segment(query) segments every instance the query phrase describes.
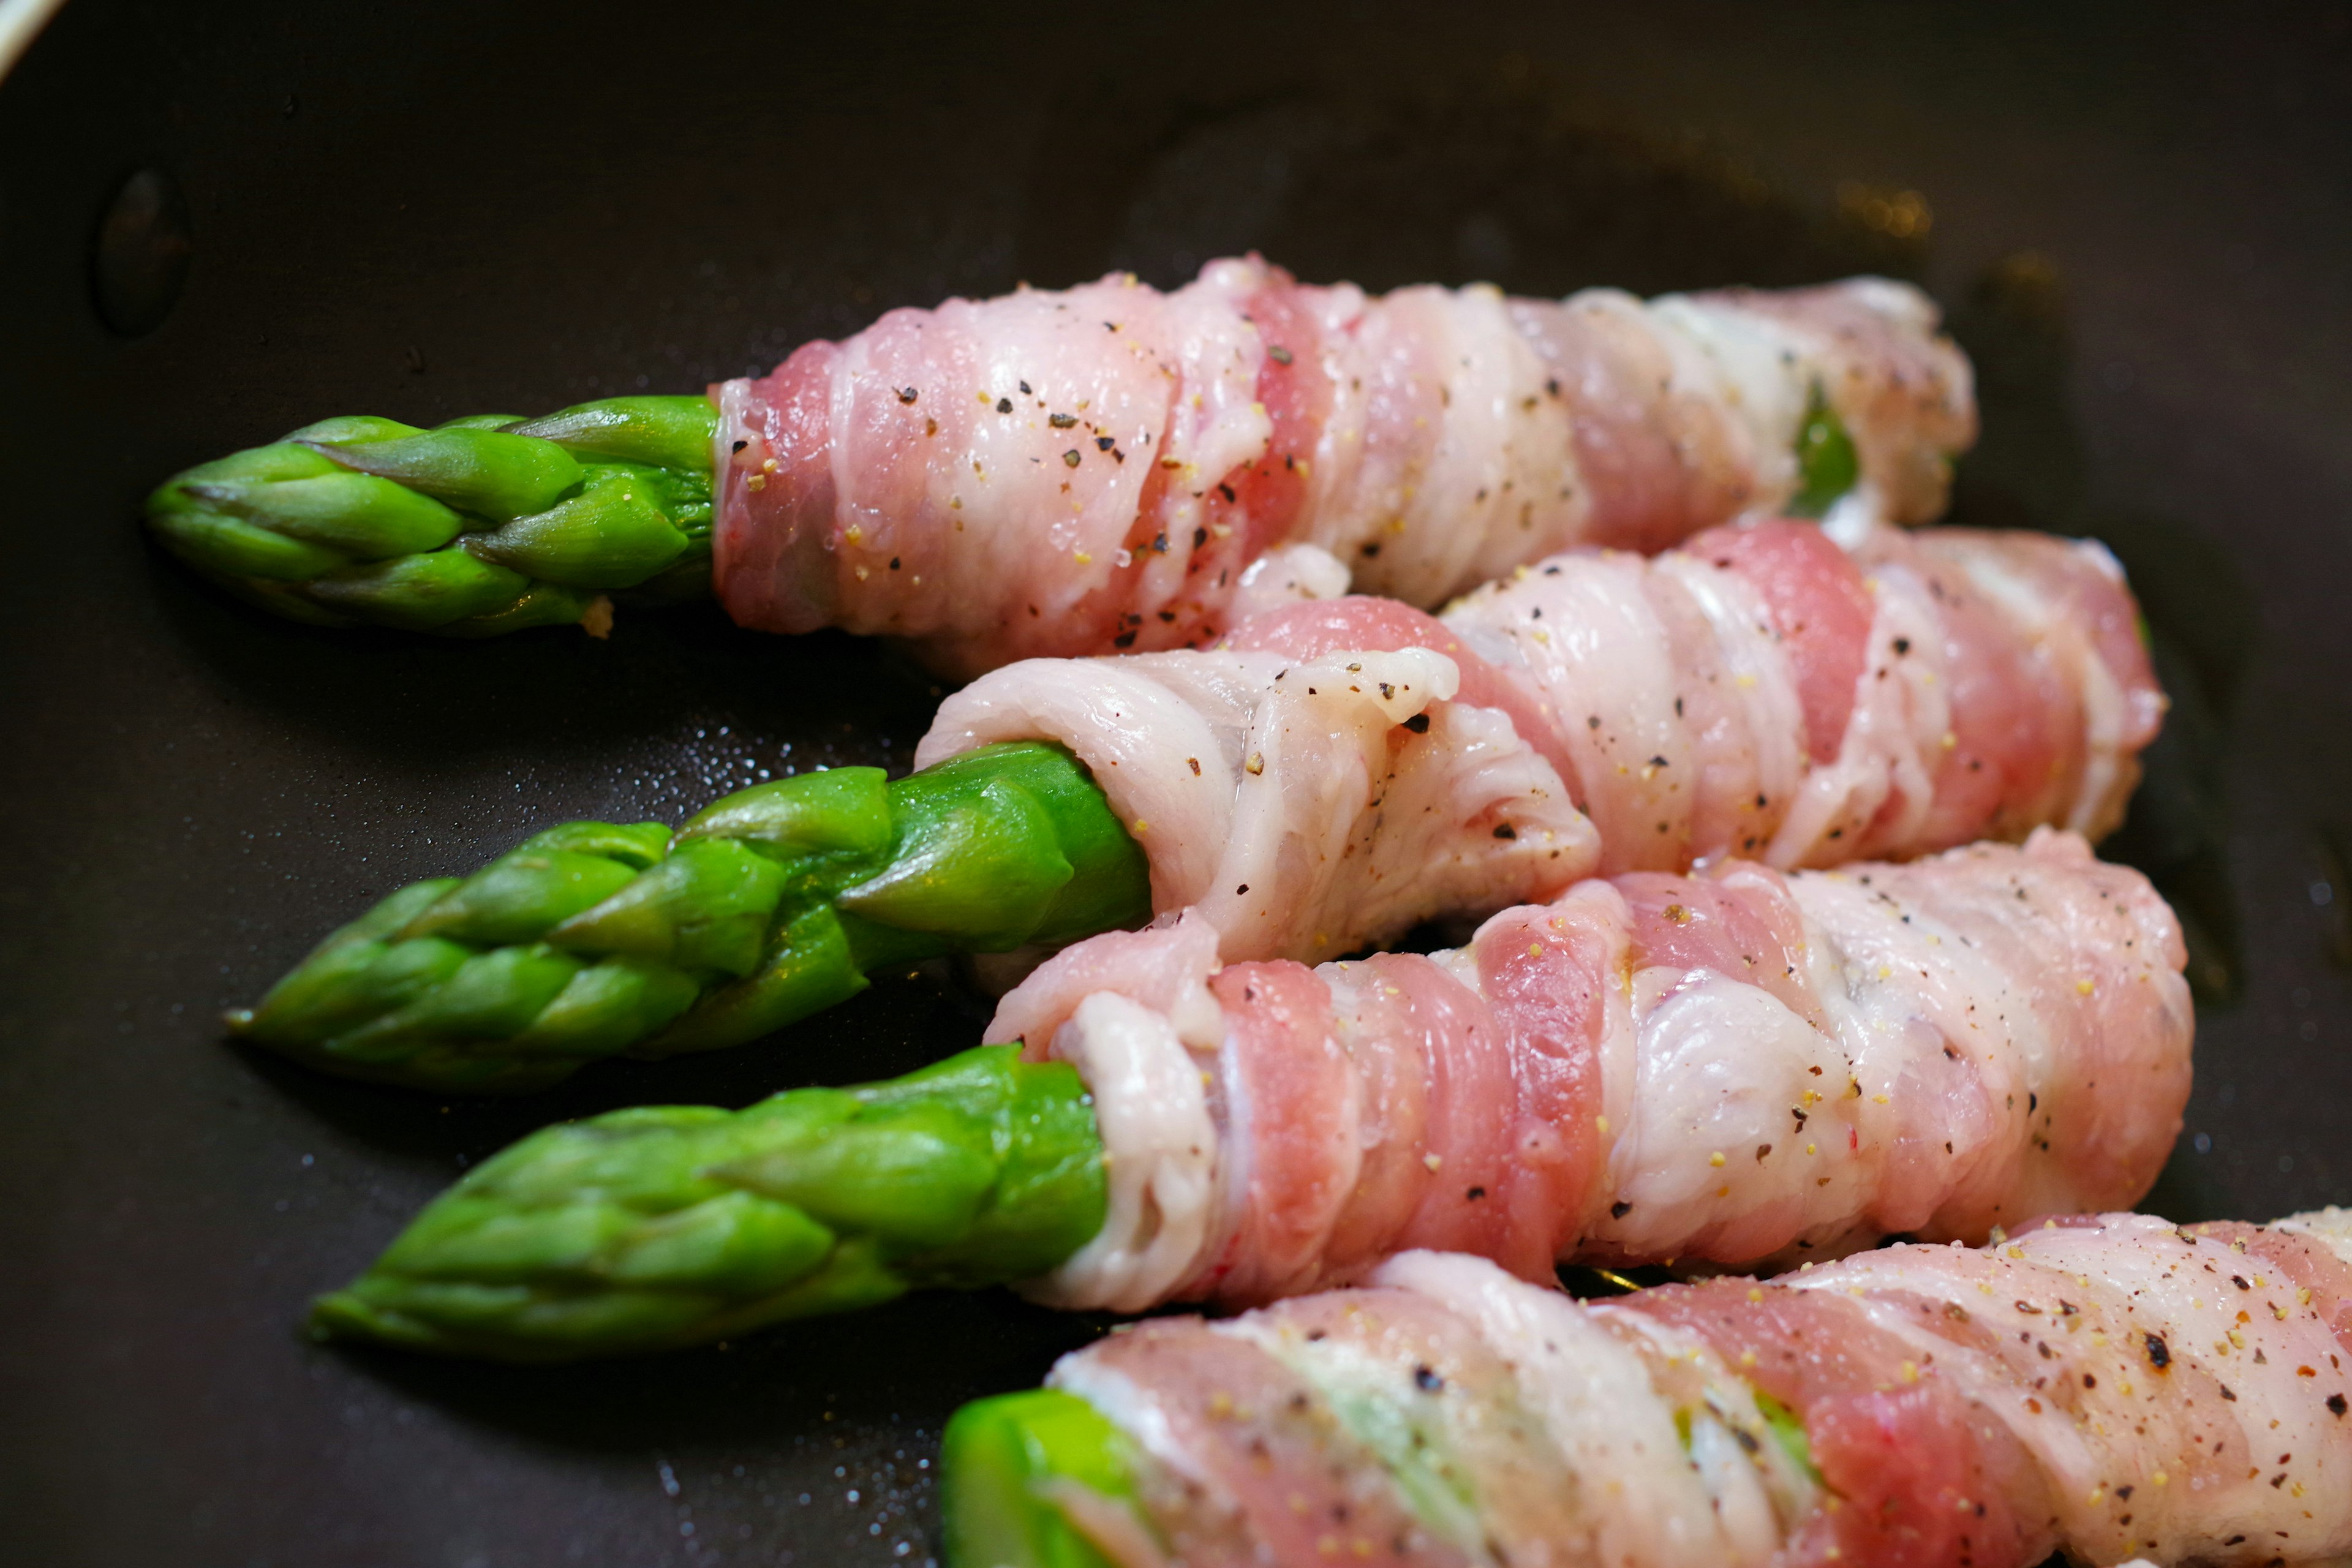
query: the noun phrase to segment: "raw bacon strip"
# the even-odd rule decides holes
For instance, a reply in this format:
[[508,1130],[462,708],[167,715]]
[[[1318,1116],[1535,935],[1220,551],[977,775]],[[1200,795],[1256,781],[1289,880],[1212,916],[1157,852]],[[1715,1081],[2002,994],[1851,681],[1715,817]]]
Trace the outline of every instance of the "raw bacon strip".
[[1707,532],[1654,561],[1612,553],[1561,555],[1476,591],[1444,613],[1444,627],[1518,691],[1507,708],[1526,731],[1530,708],[1548,738],[1538,742],[1601,833],[1604,871],[1678,867],[1731,853],[1786,868],[1917,855],[1987,837],[2017,838],[2045,824],[2098,837],[2118,823],[2165,709],[2119,569],[2100,545],[2030,533],[1867,528],[1844,550],[1822,529],[1779,520]]
[[1564,554],[1472,595],[1437,619],[1396,601],[1355,597],[1276,608],[1243,622],[1216,649],[1077,661],[1031,660],[992,673],[949,699],[916,755],[920,766],[993,741],[1058,740],[1085,760],[1151,857],[1156,908],[1196,908],[1222,934],[1226,960],[1317,959],[1390,941],[1417,921],[1552,898],[1590,870],[1669,869],[1734,855],[1784,868],[1915,855],[2059,824],[2095,837],[2117,821],[2164,707],[2115,563],[2097,546],[2031,534],[1868,529],[1850,552],[1811,525],[1776,521],[1714,531],[1651,562],[1625,554]]
[[846,342],[806,344],[770,375],[720,386],[715,582],[727,609],[744,626],[793,633],[830,626],[909,639],[938,668],[966,676],[1023,658],[1200,646],[1282,588],[1328,597],[1347,585],[1429,606],[1513,566],[1582,543],[1653,551],[1741,514],[1775,510],[1797,491],[1796,436],[1816,398],[1842,419],[1861,460],[1859,508],[1899,521],[1923,521],[1942,509],[1951,458],[1975,437],[1970,371],[1916,289],[1872,278],[1782,294],[1743,291],[1641,300],[1596,289],[1557,302],[1507,300],[1490,288],[1412,288],[1372,299],[1351,286],[1306,287],[1255,258],[1212,262],[1193,283],[1164,296],[1123,275],[1076,289],[893,311]]
[[[1308,623],[1286,635],[1278,614],[1249,647],[1080,660],[1033,660],[997,671],[949,698],[915,755],[919,768],[997,740],[1058,740],[1084,761],[1150,860],[1154,907],[1166,913],[1192,908],[1217,931],[1225,960],[1319,959],[1389,942],[1420,921],[1551,896],[1594,868],[1600,845],[1549,761],[1522,738],[1507,711],[1473,703],[1506,686],[1481,660],[1395,639],[1391,647],[1339,646]],[[1381,600],[1339,602],[1410,615],[1452,644],[1430,618]]]
[[1303,1565],[1358,1558],[1651,1568],[2027,1568],[2055,1552],[2083,1563],[2324,1564],[2352,1552],[2352,1341],[2330,1312],[2352,1269],[2352,1213],[2331,1209],[2272,1225],[2183,1227],[2130,1213],[2083,1215],[1986,1247],[1899,1245],[1765,1283],[1730,1279],[1583,1304],[1475,1258],[1415,1250],[1388,1260],[1360,1287],[1293,1300],[1223,1322],[1168,1318],[1063,1358],[1048,1383],[1087,1400],[1137,1440],[1141,1510],[1181,1561]]
[[[1168,1226],[1203,1238],[1189,1265],[1162,1247],[1156,1271],[1089,1279],[1083,1266],[1056,1275],[1052,1300],[1129,1310],[1184,1298],[1246,1304],[1353,1279],[1409,1247],[1475,1253],[1527,1279],[1548,1279],[1556,1262],[1679,1259],[1731,1267],[1832,1256],[1889,1234],[1973,1238],[2041,1215],[2134,1202],[2153,1180],[2180,1126],[2193,1023],[2177,923],[2142,877],[2096,861],[2079,837],[2043,830],[2021,848],[1982,845],[1916,864],[1790,875],[1735,861],[1693,876],[1632,872],[1495,916],[1462,951],[1322,964],[1244,963],[1216,972],[1211,939],[1196,915],[1158,931],[1093,938],[1053,959],[1007,998],[987,1037],[1078,1065],[1148,1047],[1162,1053],[1152,1078],[1182,1089],[1162,1109],[1123,1104],[1103,1121],[1112,1168],[1143,1183],[1215,1123],[1213,1178],[1184,1169],[1190,1207],[1157,1213],[1151,1234],[1103,1244],[1130,1257]],[[1111,1025],[1087,1009],[1106,994],[1131,1003]]]

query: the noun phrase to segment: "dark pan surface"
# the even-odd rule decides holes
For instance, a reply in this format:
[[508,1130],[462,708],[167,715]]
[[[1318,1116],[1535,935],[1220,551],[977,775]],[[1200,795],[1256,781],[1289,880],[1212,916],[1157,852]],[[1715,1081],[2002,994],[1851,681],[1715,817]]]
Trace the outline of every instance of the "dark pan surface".
[[[2135,571],[2180,707],[2119,851],[2158,874],[2195,927],[2204,1005],[2190,1131],[2154,1204],[2179,1217],[2256,1216],[2349,1197],[2352,698],[2352,18],[2341,5],[2252,14],[2195,7],[1419,6],[1319,21],[1309,7],[771,7],[74,0],[0,92],[1,815],[10,832],[0,890],[0,1556],[26,1563],[488,1564],[921,1562],[934,1548],[929,1465],[940,1420],[968,1395],[1026,1384],[1098,1328],[992,1295],[926,1300],[671,1360],[550,1372],[486,1370],[309,1347],[296,1332],[305,1298],[359,1269],[429,1193],[539,1121],[654,1098],[744,1102],[775,1088],[893,1073],[974,1037],[982,1006],[942,978],[898,981],[765,1046],[670,1068],[614,1067],[528,1104],[442,1103],[325,1082],[220,1044],[214,1013],[253,995],[328,929],[397,882],[470,867],[537,825],[572,815],[665,816],[782,766],[907,760],[934,693],[873,646],[739,634],[710,610],[625,619],[609,644],[550,633],[476,647],[314,634],[245,613],[149,553],[134,526],[138,497],[167,472],[330,413],[536,412],[620,389],[686,390],[904,305],[1131,267],[1164,285],[1211,256],[1255,245],[1311,279],[1496,280],[1522,291],[1801,280],[1871,267],[1920,277],[1946,300],[1984,373],[1989,436],[1963,478],[1962,517],[2101,533]],[[155,184],[96,296],[89,248],[114,192],[142,168],[175,183],[194,241],[174,303],[170,187]]]

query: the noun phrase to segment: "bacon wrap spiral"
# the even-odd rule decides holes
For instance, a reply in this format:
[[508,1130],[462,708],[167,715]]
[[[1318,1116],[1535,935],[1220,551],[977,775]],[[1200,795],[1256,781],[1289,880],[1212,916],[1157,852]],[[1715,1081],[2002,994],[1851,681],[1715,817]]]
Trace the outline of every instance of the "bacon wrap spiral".
[[1866,507],[1895,521],[1923,521],[1942,509],[1951,457],[1975,436],[1970,371],[1916,289],[1874,278],[1782,293],[1734,291],[1641,301],[1609,289],[1554,301],[1507,299],[1491,288],[1409,288],[1374,298],[1351,286],[1308,287],[1255,258],[1212,262],[1194,282],[1165,295],[1120,275],[1081,288],[895,310],[845,342],[804,344],[772,374],[720,385],[715,581],[723,604],[741,625],[790,633],[831,626],[908,639],[939,669],[967,676],[1021,658],[1199,646],[1271,598],[1358,589],[1429,606],[1517,564],[1584,543],[1652,552],[1743,513],[1774,510],[1798,489],[1795,436],[1816,398],[1836,412],[1853,438]]

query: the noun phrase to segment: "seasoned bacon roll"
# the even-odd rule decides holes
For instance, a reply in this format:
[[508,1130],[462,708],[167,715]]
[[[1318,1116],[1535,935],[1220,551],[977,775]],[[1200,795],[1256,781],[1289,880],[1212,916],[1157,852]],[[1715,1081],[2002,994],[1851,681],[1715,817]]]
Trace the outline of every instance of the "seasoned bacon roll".
[[1908,857],[2053,824],[2096,837],[2118,821],[2163,710],[2126,588],[2103,548],[2037,534],[1870,529],[1848,550],[1814,526],[1777,521],[1710,532],[1654,561],[1620,553],[1562,554],[1467,597],[1437,619],[1393,601],[1352,597],[1261,613],[1212,650],[1013,664],[949,697],[915,758],[920,767],[997,741],[1055,740],[1079,755],[1150,857],[1156,910],[1195,910],[1219,934],[1224,959],[1320,959],[1391,941],[1418,921],[1551,898],[1593,870],[1673,869],[1732,855],[1785,868]]
[[1003,1001],[987,1036],[1076,1066],[1092,1089],[1110,1184],[1110,1214],[1098,1236],[1038,1288],[1048,1300],[1130,1311],[1177,1299],[1252,1303],[1358,1278],[1385,1257],[1415,1247],[1474,1253],[1540,1280],[1561,1260],[1677,1259],[1729,1266],[1830,1255],[1892,1233],[1969,1238],[2048,1213],[2129,1204],[2147,1190],[2176,1136],[2188,1090],[2192,1016],[2174,917],[2138,874],[2095,861],[2078,837],[2042,831],[2021,848],[1979,846],[1913,865],[1789,874],[1735,861],[1694,876],[1633,872],[1496,915],[1463,950],[1328,963],[1217,963],[1217,935],[1197,913],[1151,930],[1093,937],[1050,960]]
[[1119,1568],[1239,1563],[1595,1564],[1614,1568],[2028,1568],[2055,1552],[2081,1563],[2320,1564],[2352,1550],[2352,1214],[2331,1209],[2268,1225],[2179,1226],[2129,1213],[2068,1218],[1987,1247],[1903,1245],[1762,1283],[1728,1279],[1581,1303],[1476,1258],[1416,1250],[1388,1261],[1355,1288],[1286,1301],[1224,1322],[1164,1318],[1103,1339],[1055,1367],[1053,1390],[971,1406],[950,1426],[945,1485],[951,1562],[992,1532],[1019,1544],[1021,1521],[982,1463],[991,1405],[1041,1435],[1029,1504]]
[[1351,286],[1311,287],[1255,258],[1213,262],[1193,283],[1165,295],[1120,275],[1081,288],[893,311],[845,342],[805,344],[772,374],[720,387],[714,583],[729,612],[746,626],[795,633],[829,626],[909,639],[937,668],[966,675],[1025,657],[1171,648],[1206,642],[1283,587],[1322,598],[1355,587],[1430,606],[1503,571],[1574,545],[1654,550],[1744,513],[1775,511],[1809,489],[1800,437],[1832,450],[1859,510],[1899,521],[1924,521],[1942,509],[1951,458],[1975,437],[1970,371],[1921,293],[1878,278],[1781,293],[1738,290],[1641,300],[1599,289],[1558,302],[1509,299],[1490,288],[1409,288],[1376,299]]

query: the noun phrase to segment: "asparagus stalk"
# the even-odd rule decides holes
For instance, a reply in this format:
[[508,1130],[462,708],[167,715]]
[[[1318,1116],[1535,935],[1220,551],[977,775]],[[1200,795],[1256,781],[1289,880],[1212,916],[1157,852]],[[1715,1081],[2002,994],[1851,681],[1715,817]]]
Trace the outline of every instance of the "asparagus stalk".
[[849,1089],[807,1089],[782,1093],[739,1112],[694,1106],[635,1108],[540,1131],[484,1163],[427,1207],[359,1281],[314,1303],[316,1335],[371,1340],[426,1352],[533,1363],[644,1352],[712,1342],[785,1320],[874,1305],[918,1287],[973,1289],[1040,1275],[1076,1252],[1102,1225],[1107,1203],[1102,1146],[1084,1085],[1067,1064],[1022,1062],[1016,1046],[981,1047],[895,1080]]
[[1055,1390],[1038,1389],[979,1399],[961,1407],[949,1420],[941,1442],[941,1501],[944,1556],[952,1568],[1113,1568],[1108,1559],[1075,1527],[1062,1505],[1075,1489],[1116,1507],[1132,1506],[1135,1496],[1134,1456],[1129,1439],[1086,1400]]
[[274,443],[189,469],[166,481],[147,500],[148,524],[166,549],[242,597],[297,620],[332,626],[373,625],[457,637],[483,637],[547,624],[603,624],[617,590],[654,603],[709,591],[715,409],[698,395],[602,399],[531,421],[495,415],[466,417],[428,431],[371,416],[336,418],[308,426]]
[[232,1033],[332,1073],[446,1092],[516,1092],[549,1087],[588,1061],[621,1053],[656,1057],[739,1045],[856,994],[871,968],[959,952],[999,952],[1142,922],[1151,912],[1147,861],[1083,766],[1058,745],[1026,742],[981,748],[892,784],[878,768],[843,768],[762,784],[719,799],[673,832],[662,824],[567,823],[539,834],[468,878],[423,881],[399,890],[330,937],[254,1006],[226,1016]]

